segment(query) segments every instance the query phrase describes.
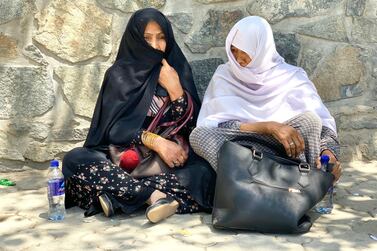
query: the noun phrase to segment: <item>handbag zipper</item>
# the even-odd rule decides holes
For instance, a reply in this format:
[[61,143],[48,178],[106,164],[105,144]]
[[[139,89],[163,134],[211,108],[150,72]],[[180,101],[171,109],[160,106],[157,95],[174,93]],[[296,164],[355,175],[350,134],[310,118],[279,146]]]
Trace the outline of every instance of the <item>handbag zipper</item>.
[[303,192],[299,189],[291,187],[284,187],[273,185],[271,185],[259,180],[254,179],[249,183],[255,183],[269,187],[278,189],[290,192],[291,193],[301,193]]

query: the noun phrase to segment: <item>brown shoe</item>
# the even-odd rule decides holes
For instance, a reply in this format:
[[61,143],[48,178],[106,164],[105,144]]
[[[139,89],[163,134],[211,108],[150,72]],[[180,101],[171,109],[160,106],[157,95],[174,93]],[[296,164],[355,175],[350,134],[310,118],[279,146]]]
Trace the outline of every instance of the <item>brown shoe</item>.
[[179,205],[179,204],[173,197],[167,196],[169,197],[159,199],[152,205],[147,208],[146,211],[146,218],[152,223],[157,223],[164,219],[168,218],[169,217],[175,213]]

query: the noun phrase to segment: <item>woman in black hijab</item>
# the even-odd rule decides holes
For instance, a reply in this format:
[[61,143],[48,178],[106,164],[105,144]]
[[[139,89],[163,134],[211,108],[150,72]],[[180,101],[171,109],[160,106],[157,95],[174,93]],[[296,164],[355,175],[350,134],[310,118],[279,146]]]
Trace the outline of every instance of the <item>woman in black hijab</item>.
[[[106,72],[96,105],[89,132],[84,147],[76,148],[66,154],[63,161],[63,171],[66,181],[66,208],[77,205],[87,210],[84,215],[92,215],[103,210],[106,216],[111,216],[117,208],[128,214],[141,207],[146,203],[151,205],[147,208],[146,216],[152,222],[157,222],[175,213],[189,213],[203,210],[211,211],[215,174],[208,163],[195,154],[191,149],[188,154],[176,143],[145,131],[153,118],[167,99],[171,101],[169,110],[164,114],[163,121],[179,120],[187,110],[188,98],[184,91],[190,94],[194,107],[194,116],[180,134],[187,139],[196,122],[200,106],[200,102],[193,80],[190,66],[175,41],[171,25],[165,16],[157,10],[149,8],[135,12],[130,19],[120,45],[116,61]],[[124,149],[135,144],[144,145],[157,153],[166,164],[173,168],[179,166],[173,173],[167,173],[139,179],[134,179],[110,160],[109,146],[116,145]]]

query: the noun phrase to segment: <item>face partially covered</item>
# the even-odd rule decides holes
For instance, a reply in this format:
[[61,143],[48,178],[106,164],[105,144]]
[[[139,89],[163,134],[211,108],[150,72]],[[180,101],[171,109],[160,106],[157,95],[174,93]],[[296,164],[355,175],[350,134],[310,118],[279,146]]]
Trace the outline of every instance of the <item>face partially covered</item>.
[[160,51],[165,52],[167,43],[166,40],[165,35],[162,30],[160,26],[157,22],[153,21],[151,21],[146,25],[144,33],[144,38],[149,45],[155,49]]
[[245,67],[252,61],[252,58],[245,52],[232,45],[231,46],[231,51],[234,57],[240,66]]

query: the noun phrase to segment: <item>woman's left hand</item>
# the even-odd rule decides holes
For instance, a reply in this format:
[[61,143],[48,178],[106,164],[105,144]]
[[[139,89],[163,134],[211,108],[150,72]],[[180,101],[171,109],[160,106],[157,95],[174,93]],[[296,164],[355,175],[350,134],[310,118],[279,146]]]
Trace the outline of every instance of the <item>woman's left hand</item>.
[[[334,183],[338,181],[340,177],[342,172],[342,168],[339,161],[338,162],[334,154],[329,150],[325,150],[320,154],[323,155],[328,155],[330,158],[329,163],[334,164],[333,168],[332,173],[333,174],[335,178],[334,179]],[[318,157],[316,161],[317,168],[319,169],[321,168],[320,157]]]
[[162,61],[163,67],[162,65],[159,77],[159,83],[162,87],[166,89],[169,94],[171,100],[173,101],[177,99],[183,95],[183,91],[182,87],[180,83],[179,77],[175,69],[169,65],[167,61],[164,58]]

